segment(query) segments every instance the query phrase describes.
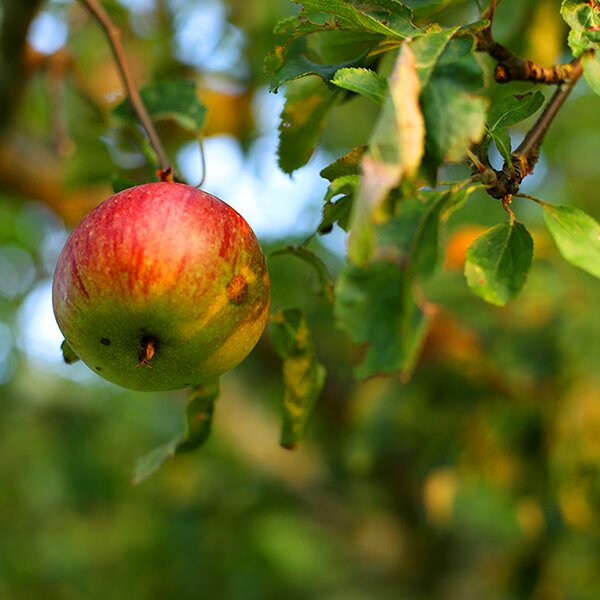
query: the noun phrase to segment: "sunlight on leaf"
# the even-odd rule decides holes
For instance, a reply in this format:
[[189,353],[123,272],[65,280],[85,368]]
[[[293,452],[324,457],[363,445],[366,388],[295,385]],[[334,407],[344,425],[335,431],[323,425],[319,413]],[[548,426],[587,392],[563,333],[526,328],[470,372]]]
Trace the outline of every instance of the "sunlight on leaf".
[[424,122],[419,102],[420,84],[412,51],[408,45],[404,45],[400,51],[389,80],[389,91],[371,137],[368,152],[361,160],[362,175],[358,194],[354,203],[351,221],[351,234],[348,247],[349,257],[357,264],[365,264],[373,250],[372,223],[378,220],[381,206],[390,191],[399,184],[402,178],[414,175],[419,167],[424,150],[425,132]]
[[596,220],[580,209],[570,206],[553,205],[543,204],[545,222],[556,243],[561,255],[569,262],[600,279],[600,225]]
[[370,99],[379,104],[383,103],[386,96],[388,85],[386,78],[369,69],[363,68],[343,68],[337,71],[332,81],[332,83],[339,87],[362,95]]

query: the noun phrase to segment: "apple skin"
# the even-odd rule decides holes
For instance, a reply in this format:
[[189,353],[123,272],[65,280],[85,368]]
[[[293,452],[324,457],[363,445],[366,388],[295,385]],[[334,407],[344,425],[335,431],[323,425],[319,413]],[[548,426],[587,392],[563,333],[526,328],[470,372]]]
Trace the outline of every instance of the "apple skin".
[[72,232],[59,257],[53,280],[53,307],[57,322],[68,344],[87,366],[109,381],[131,389],[149,391],[177,389],[211,380],[240,363],[255,346],[265,327],[269,309],[269,277],[259,243],[247,222],[234,210],[215,196],[183,184],[168,182],[139,185],[117,193],[90,212]]

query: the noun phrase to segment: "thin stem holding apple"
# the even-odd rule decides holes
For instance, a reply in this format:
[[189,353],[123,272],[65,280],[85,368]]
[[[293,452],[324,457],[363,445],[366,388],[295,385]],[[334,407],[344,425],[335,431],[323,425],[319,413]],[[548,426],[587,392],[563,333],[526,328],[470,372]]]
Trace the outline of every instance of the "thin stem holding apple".
[[121,41],[121,31],[114,23],[101,4],[96,0],[80,0],[98,22],[106,34],[122,80],[131,105],[148,136],[149,140],[157,155],[160,167],[157,175],[161,181],[172,180],[172,168],[155,128],[133,79],[127,56]]

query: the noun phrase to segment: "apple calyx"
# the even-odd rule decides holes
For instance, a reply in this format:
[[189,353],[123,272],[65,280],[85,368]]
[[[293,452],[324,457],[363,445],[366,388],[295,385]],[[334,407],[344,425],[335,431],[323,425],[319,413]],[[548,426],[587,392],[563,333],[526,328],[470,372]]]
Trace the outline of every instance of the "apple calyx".
[[154,341],[151,337],[147,336],[143,336],[140,341],[140,343],[138,355],[139,361],[135,368],[140,368],[143,364],[149,368],[153,368],[149,361],[153,358],[156,350],[156,346]]

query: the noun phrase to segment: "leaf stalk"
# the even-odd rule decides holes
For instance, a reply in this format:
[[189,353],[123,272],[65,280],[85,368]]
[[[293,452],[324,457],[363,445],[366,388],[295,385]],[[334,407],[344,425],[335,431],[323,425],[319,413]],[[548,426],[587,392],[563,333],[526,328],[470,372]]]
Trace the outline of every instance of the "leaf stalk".
[[132,107],[145,131],[152,146],[156,153],[160,167],[158,175],[161,180],[170,180],[172,169],[166,153],[149,114],[134,81],[128,59],[121,41],[122,33],[112,20],[109,15],[98,0],[80,0],[99,24],[105,33],[108,40],[126,92]]

